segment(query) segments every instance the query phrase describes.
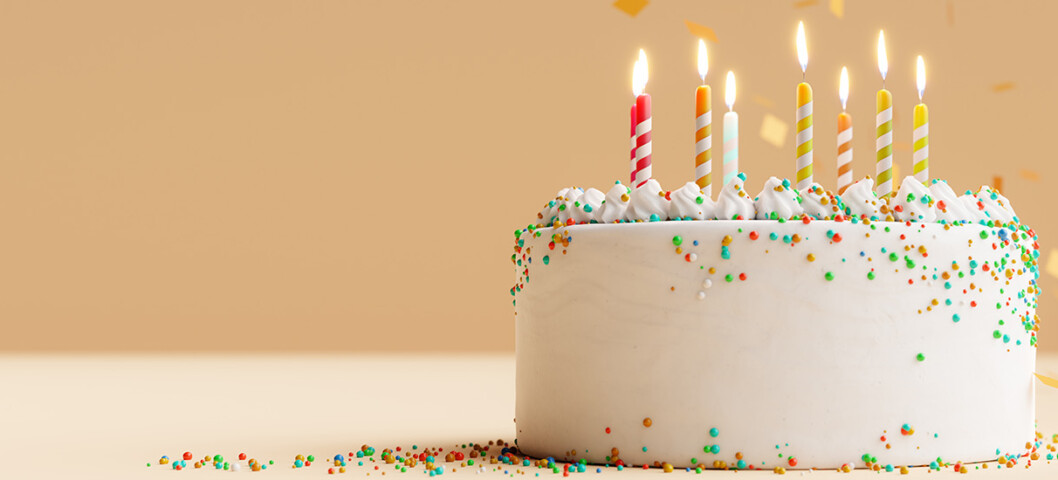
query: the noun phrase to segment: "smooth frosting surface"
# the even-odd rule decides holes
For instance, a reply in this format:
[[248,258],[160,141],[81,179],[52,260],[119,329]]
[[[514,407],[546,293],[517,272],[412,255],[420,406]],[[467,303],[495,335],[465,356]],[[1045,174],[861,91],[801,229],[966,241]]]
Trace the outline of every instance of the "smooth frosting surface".
[[[636,465],[658,461],[684,466],[738,465],[737,451],[745,464],[768,470],[796,457],[800,467],[834,468],[846,463],[863,467],[865,455],[882,465],[922,465],[941,457],[948,461],[981,461],[1024,452],[1024,444],[1034,440],[1036,309],[1039,248],[1034,231],[1016,223],[984,225],[951,218],[948,223],[865,221],[861,218],[781,222],[762,220],[580,225],[523,229],[517,237],[513,260],[519,280],[515,286],[517,385],[516,419],[519,449],[530,455]],[[986,189],[968,196],[990,216],[1015,218],[1006,199]],[[934,210],[951,210],[956,196],[934,183],[929,189],[909,186],[902,193],[933,196]],[[743,214],[748,197],[732,186],[723,213]],[[877,200],[868,187],[854,196],[866,205]],[[973,379],[988,379],[986,388]]]

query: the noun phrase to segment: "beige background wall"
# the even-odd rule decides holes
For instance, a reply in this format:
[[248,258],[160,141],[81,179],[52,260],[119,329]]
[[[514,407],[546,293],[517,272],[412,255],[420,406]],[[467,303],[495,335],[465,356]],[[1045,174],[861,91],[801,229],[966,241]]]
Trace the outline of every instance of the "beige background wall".
[[[769,175],[793,176],[793,132],[779,149],[758,136],[765,112],[792,124],[798,69],[793,45],[797,19],[806,20],[810,53],[809,79],[816,91],[816,179],[832,186],[838,70],[850,66],[857,175],[871,173],[873,96],[880,83],[874,66],[877,29],[887,28],[891,66],[888,84],[896,100],[897,163],[910,170],[910,112],[914,102],[914,54],[924,54],[929,70],[932,173],[959,189],[976,188],[998,174],[1021,216],[1035,226],[1046,245],[1058,246],[1058,228],[1045,187],[1057,177],[1052,142],[1056,124],[1056,2],[934,1],[850,2],[842,19],[828,11],[828,2],[656,1],[633,18],[612,7],[609,0],[516,2],[468,1],[370,1],[295,2],[257,1],[31,1],[0,4],[0,350],[512,350],[510,235],[563,185],[602,186],[627,176],[627,125],[632,60],[640,46],[650,55],[656,177],[671,188],[691,178],[695,41],[683,20],[711,26],[720,40],[710,50],[717,107],[725,70],[738,74],[743,167],[755,192]],[[1058,281],[1045,275],[1042,317],[1055,310]]]

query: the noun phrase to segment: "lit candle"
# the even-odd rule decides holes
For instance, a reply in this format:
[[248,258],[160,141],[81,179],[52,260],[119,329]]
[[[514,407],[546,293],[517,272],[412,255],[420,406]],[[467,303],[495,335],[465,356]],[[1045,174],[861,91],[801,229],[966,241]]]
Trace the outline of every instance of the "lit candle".
[[[796,126],[797,130],[796,143],[796,186],[798,190],[809,188],[813,182],[813,172],[812,168],[813,156],[812,101],[812,90],[809,84],[803,81],[797,87],[797,97]],[[804,80],[808,60],[803,21],[798,24],[797,39],[797,49],[798,57],[802,70]]]
[[723,116],[723,184],[726,185],[738,174],[738,115],[733,110],[736,92],[735,85],[735,77],[732,71],[728,71],[726,79],[725,92],[725,102],[730,110]]
[[852,148],[853,130],[851,116],[846,112],[849,89],[849,83],[847,69],[843,66],[840,74],[839,95],[843,111],[838,115],[837,123],[838,127],[837,142],[838,153],[837,158],[837,185],[839,194],[843,193],[852,183],[853,179],[852,166],[853,152]]
[[925,68],[922,56],[917,56],[917,86],[920,103],[914,108],[913,121],[914,128],[913,133],[913,172],[916,179],[924,184],[929,184],[929,160],[928,156],[929,146],[929,125],[928,110],[923,101],[925,82]]
[[879,33],[878,48],[878,64],[883,83],[883,88],[877,92],[876,127],[876,181],[877,193],[880,198],[886,198],[892,194],[892,96],[890,92],[884,88],[884,84],[888,69],[888,65],[884,39],[884,31]]
[[635,132],[636,146],[634,159],[635,163],[632,178],[632,185],[637,187],[647,182],[651,177],[651,99],[649,94],[642,93],[648,80],[648,68],[647,61],[644,51],[640,50],[639,59],[636,63],[633,75],[633,90],[636,97],[636,125]]
[[703,84],[697,87],[696,91],[695,154],[695,171],[696,183],[706,197],[712,197],[711,154],[711,87],[704,84],[708,68],[708,58],[704,41],[700,39],[698,47],[698,71]]

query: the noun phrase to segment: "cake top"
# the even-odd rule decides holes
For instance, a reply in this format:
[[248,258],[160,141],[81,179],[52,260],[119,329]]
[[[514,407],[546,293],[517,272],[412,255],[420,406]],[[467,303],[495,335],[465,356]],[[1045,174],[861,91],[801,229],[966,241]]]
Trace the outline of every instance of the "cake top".
[[851,219],[867,221],[933,222],[948,224],[976,223],[997,226],[1020,222],[1008,199],[988,186],[959,195],[944,181],[933,179],[928,186],[910,176],[905,179],[896,195],[879,197],[873,190],[873,178],[867,177],[851,185],[840,195],[830,192],[816,182],[801,190],[794,188],[789,180],[770,177],[758,195],[752,197],[744,187],[746,176],[742,172],[724,186],[715,201],[692,181],[672,191],[665,191],[656,180],[651,179],[634,189],[617,182],[605,193],[595,188],[583,189],[576,187],[564,188],[537,213],[536,227],[598,223],[621,223],[699,220],[787,220],[807,216],[818,220]]

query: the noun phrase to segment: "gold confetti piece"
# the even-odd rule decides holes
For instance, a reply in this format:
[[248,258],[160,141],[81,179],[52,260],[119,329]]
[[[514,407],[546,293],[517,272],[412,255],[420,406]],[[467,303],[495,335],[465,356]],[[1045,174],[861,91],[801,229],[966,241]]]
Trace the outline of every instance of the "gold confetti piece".
[[1039,173],[1033,170],[1022,169],[1019,173],[1022,178],[1026,180],[1033,181],[1039,181],[1040,177]]
[[801,0],[794,2],[793,7],[796,8],[803,8],[816,5],[818,4],[818,0]]
[[829,8],[831,12],[835,17],[839,18],[843,18],[844,14],[844,0],[830,0],[829,4]]
[[1053,378],[1038,374],[1039,373],[1033,373],[1037,378],[1046,385],[1054,388],[1058,388],[1058,380]]
[[1050,275],[1054,277],[1058,277],[1058,251],[1052,248],[1049,252],[1047,262],[1045,266],[1045,272]]
[[993,92],[998,93],[1010,90],[1015,87],[1015,82],[1004,82],[992,85]]
[[684,21],[691,34],[697,37],[714,43],[718,42],[715,32],[711,28],[686,20]]
[[765,113],[760,132],[762,139],[778,148],[782,148],[784,144],[789,128],[788,124],[770,113]]
[[997,192],[1002,193],[1003,189],[1003,179],[1001,176],[995,175],[992,180],[992,189]]
[[767,108],[772,108],[775,106],[774,102],[767,98],[759,95],[754,95],[752,99],[757,104]]
[[639,12],[649,4],[649,0],[616,0],[612,5],[616,8],[633,17],[637,16]]

